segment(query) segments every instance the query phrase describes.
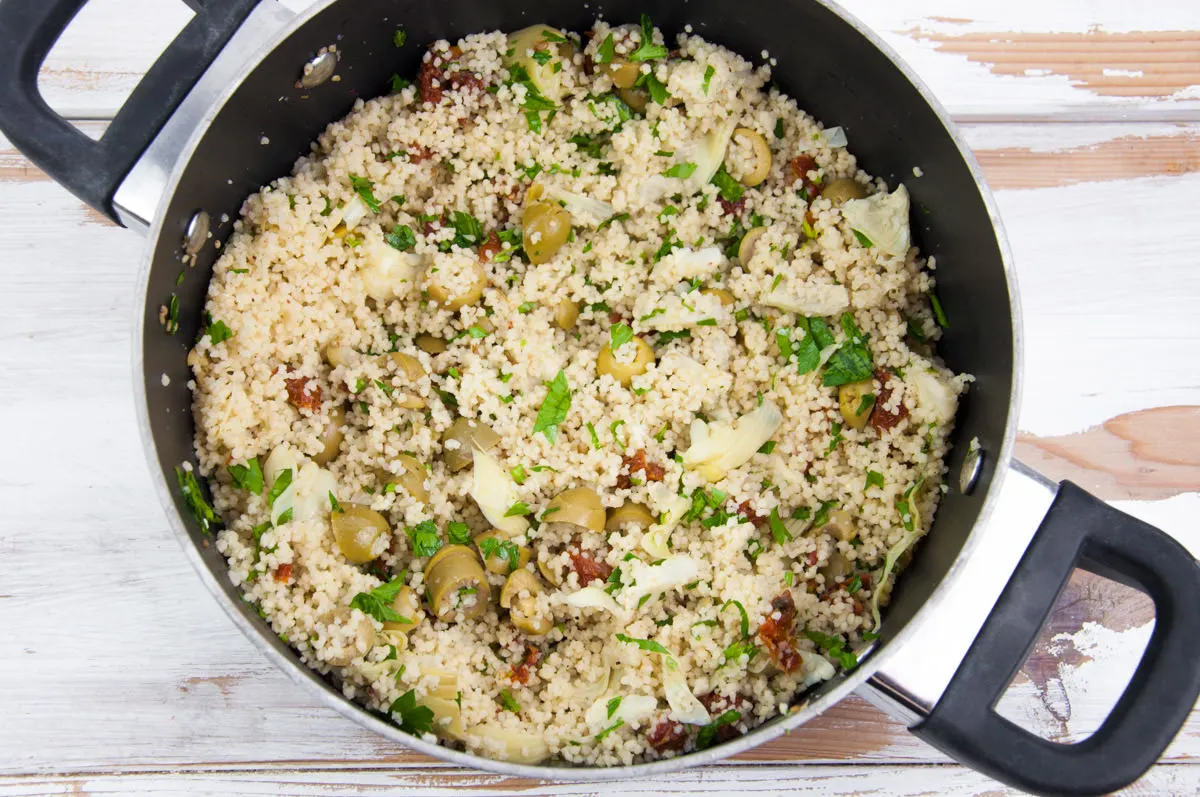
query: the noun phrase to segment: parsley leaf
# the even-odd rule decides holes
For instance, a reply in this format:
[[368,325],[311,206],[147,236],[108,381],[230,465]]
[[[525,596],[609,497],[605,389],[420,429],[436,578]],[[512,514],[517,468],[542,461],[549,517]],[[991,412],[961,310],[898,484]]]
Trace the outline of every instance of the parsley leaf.
[[264,484],[264,479],[257,457],[251,459],[244,465],[231,465],[228,469],[235,487],[247,490],[254,494],[261,494]]
[[291,485],[293,478],[293,470],[289,468],[283,470],[276,478],[268,494],[267,499],[268,506],[272,508],[275,502],[287,489]]
[[615,352],[622,346],[632,340],[634,336],[632,328],[628,325],[624,323],[618,323],[610,327],[610,351]]
[[405,251],[414,249],[416,241],[415,234],[411,227],[407,225],[396,225],[391,232],[384,235],[384,241],[394,248],[400,251]]
[[190,470],[176,467],[177,480],[181,493],[193,516],[204,532],[209,534],[221,525],[221,521],[211,506],[206,500],[194,473]]
[[[508,564],[507,572],[512,573],[520,566],[520,549],[513,541],[500,539],[496,537],[486,537],[480,541],[479,547],[481,556],[485,563],[490,559],[495,558]],[[520,514],[529,514],[526,512]]]
[[936,320],[939,326],[943,328],[948,328],[949,324],[939,299],[936,294],[931,292],[929,295],[931,306]]
[[712,78],[715,74],[715,69],[711,64],[706,67],[704,74],[702,85],[702,91],[707,96],[709,92],[710,84]]
[[781,117],[776,120],[774,128],[774,135],[776,139],[782,139],[784,136],[784,125],[782,117]]
[[353,189],[370,209],[373,213],[379,213],[381,209],[381,202],[373,195],[372,190],[374,184],[371,180],[351,175],[350,177],[351,185]]
[[384,583],[370,591],[357,593],[352,599],[350,605],[351,609],[358,609],[364,613],[381,622],[388,622],[411,623],[411,619],[399,614],[391,607],[404,584],[404,577],[400,576],[388,582]]
[[624,221],[630,218],[630,214],[622,212],[624,213],[617,213],[601,222],[596,229],[598,231],[616,222]]
[[645,651],[656,653],[666,656],[672,660],[674,660],[672,655],[669,650],[659,643],[653,640],[632,638],[622,633],[617,633],[616,638],[621,642],[628,644],[632,644]]
[[653,44],[654,30],[653,23],[648,15],[642,13],[641,20],[642,39],[638,48],[627,56],[628,60],[635,63],[668,57],[668,49],[663,45],[657,45]]
[[340,514],[344,513],[344,510],[336,498],[332,491],[328,491],[328,496],[330,503],[331,513],[336,514]]
[[860,401],[855,413],[857,416],[861,416],[867,413],[875,403],[877,397],[872,393],[866,393],[861,396]]
[[882,474],[876,471],[870,470],[867,473],[864,489],[870,488],[872,486],[877,486],[881,488],[884,486],[884,478]]
[[860,245],[867,248],[873,247],[874,245],[871,239],[863,233],[856,229],[852,229],[852,233]]
[[609,700],[607,704],[607,718],[611,719],[616,711],[619,707],[622,701],[622,697],[620,695]]
[[483,228],[481,223],[469,214],[461,211],[452,211],[451,216],[451,224],[455,230],[456,234],[453,240],[453,244],[462,248],[470,248],[483,241]]
[[670,95],[665,86],[652,71],[641,75],[635,83],[635,86],[646,88],[652,101],[660,105],[665,104]]
[[558,425],[565,421],[571,402],[571,391],[564,372],[560,370],[554,379],[550,382],[546,396],[536,418],[533,433],[542,432],[550,443],[556,442]]
[[769,528],[773,538],[777,544],[782,545],[791,540],[792,536],[786,527],[782,522],[777,509],[773,508],[768,518]]
[[402,47],[406,44],[408,36],[407,31],[402,28],[398,28],[393,35],[393,44],[398,48]]
[[217,344],[229,339],[234,335],[229,327],[221,320],[212,321],[205,329],[203,333],[208,335],[213,344]]
[[736,723],[741,720],[741,712],[733,709],[724,712],[709,724],[702,727],[700,730],[696,740],[696,749],[699,750],[705,749],[712,745],[716,732],[723,726]]
[[427,520],[407,529],[406,532],[411,541],[414,555],[420,557],[431,557],[444,545],[435,523],[431,520]]
[[519,713],[521,709],[519,704],[508,689],[502,689],[499,695],[500,701],[504,709],[514,713]]
[[612,63],[615,56],[615,46],[614,35],[610,32],[603,42],[598,47],[595,59],[595,63],[601,64]]
[[595,741],[600,741],[624,725],[624,719],[618,719],[615,723],[596,734]]
[[393,702],[389,709],[389,713],[394,719],[398,715],[400,719],[399,724],[402,730],[414,735],[432,732],[434,713],[430,708],[417,704],[415,690],[408,690]]
[[529,515],[532,511],[528,504],[522,501],[518,501],[505,511],[504,517],[509,517]]
[[470,543],[471,539],[470,527],[464,523],[456,521],[451,521],[447,527],[447,536],[448,540],[451,544],[466,545]]
[[750,636],[750,627],[748,614],[743,604],[736,600],[729,600],[721,607],[721,611],[723,611],[731,606],[735,607],[738,611],[740,616],[740,623],[741,639],[748,639]]
[[848,671],[854,669],[858,664],[856,656],[853,651],[845,650],[845,640],[839,636],[832,636],[810,630],[805,630],[805,636],[812,641],[820,648],[833,658],[837,659],[843,668]]
[[694,173],[697,167],[695,163],[682,163],[671,167],[662,173],[665,177],[687,179]]
[[723,163],[714,175],[710,181],[713,185],[717,187],[721,197],[728,202],[736,202],[742,198],[745,190],[744,186],[730,175]]

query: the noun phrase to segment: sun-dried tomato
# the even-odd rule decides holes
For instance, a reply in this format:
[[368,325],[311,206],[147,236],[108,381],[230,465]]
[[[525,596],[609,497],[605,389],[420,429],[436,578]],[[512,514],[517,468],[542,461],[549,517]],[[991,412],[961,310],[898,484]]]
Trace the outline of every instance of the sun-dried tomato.
[[633,485],[632,477],[636,472],[641,472],[641,478],[643,482],[659,482],[665,478],[666,471],[664,466],[653,462],[647,462],[645,449],[639,449],[632,455],[625,455],[622,459],[622,472],[618,475],[617,484],[618,488],[627,489]]
[[687,740],[687,734],[683,724],[672,720],[661,720],[648,731],[646,739],[648,744],[658,752],[675,751],[682,750]]
[[892,375],[884,369],[876,369],[873,377],[881,383],[881,387],[869,420],[870,424],[878,431],[882,432],[894,427],[909,416],[909,411],[902,401],[895,410],[884,409],[884,405],[889,402],[894,391],[889,385]]
[[772,612],[759,627],[758,636],[770,655],[773,663],[785,672],[792,672],[801,666],[803,658],[795,646],[795,640],[792,632],[795,621],[795,603],[790,591],[784,591],[771,601]]
[[523,658],[521,662],[512,669],[512,680],[523,685],[528,683],[533,670],[540,661],[542,654],[540,649],[532,645],[528,645]]
[[478,259],[480,263],[486,263],[491,261],[502,249],[502,245],[496,232],[492,231],[488,236],[486,240],[479,248]]
[[573,570],[577,573],[581,586],[585,586],[596,580],[605,581],[612,573],[613,567],[605,562],[597,560],[587,553],[573,549],[569,554]]
[[312,412],[319,411],[322,399],[322,393],[319,385],[311,384],[312,380],[306,377],[284,379],[289,403],[298,409],[306,409]]

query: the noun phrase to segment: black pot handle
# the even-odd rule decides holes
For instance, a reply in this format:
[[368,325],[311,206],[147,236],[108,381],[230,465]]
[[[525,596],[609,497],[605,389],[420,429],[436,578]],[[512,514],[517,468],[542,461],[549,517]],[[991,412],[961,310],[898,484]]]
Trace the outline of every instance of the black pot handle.
[[37,84],[39,69],[56,41],[87,0],[0,0],[0,129],[31,161],[85,202],[119,224],[112,201],[117,188],[197,80],[260,0],[186,0],[196,14],[164,51],[125,102],[99,141],[93,141],[52,110],[41,96]]
[[[1039,795],[1101,795],[1124,787],[1140,777],[1160,756],[1186,720],[1200,693],[1200,569],[1191,554],[1170,536],[1105,504],[1070,482],[1063,482],[1047,515],[953,679],[932,712],[913,732],[949,755],[1001,781]],[[1060,744],[1040,738],[998,715],[994,708],[1025,659],[1064,584],[1077,566],[1142,590],[1152,598],[1156,609],[1155,629],[1133,677],[1102,726],[1091,737],[1074,744]]]

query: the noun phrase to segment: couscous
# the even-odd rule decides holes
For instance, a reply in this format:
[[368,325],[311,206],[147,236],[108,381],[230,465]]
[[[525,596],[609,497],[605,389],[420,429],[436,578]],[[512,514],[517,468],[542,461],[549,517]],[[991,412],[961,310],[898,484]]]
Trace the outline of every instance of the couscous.
[[[215,268],[206,306],[207,325],[190,356],[199,471],[211,484],[217,541],[235,584],[307,664],[408,731],[491,757],[530,763],[553,759],[601,767],[672,756],[725,740],[783,712],[805,689],[850,666],[872,637],[896,571],[933,518],[956,404],[968,378],[945,370],[931,350],[945,319],[933,293],[933,266],[910,244],[908,194],[860,171],[842,129],[823,127],[770,83],[770,70],[686,32],[670,45],[645,18],[639,26],[597,23],[584,37],[538,25],[512,34],[484,33],[430,46],[414,84],[396,76],[391,94],[363,102],[327,129],[290,174],[249,197]],[[191,472],[180,472],[190,497],[202,504]]]

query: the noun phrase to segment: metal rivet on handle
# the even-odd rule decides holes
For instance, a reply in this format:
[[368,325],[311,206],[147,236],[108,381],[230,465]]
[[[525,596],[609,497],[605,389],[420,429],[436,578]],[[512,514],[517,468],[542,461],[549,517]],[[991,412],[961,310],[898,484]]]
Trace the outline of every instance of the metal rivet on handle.
[[970,442],[967,452],[960,470],[959,481],[959,489],[964,494],[970,494],[975,487],[982,470],[983,460],[983,454],[977,438],[973,438]]
[[184,250],[187,255],[194,255],[198,253],[208,238],[210,227],[210,217],[205,211],[196,211],[188,222],[184,240]]
[[337,52],[327,51],[317,55],[304,65],[299,84],[301,88],[310,89],[327,82],[333,75],[338,62]]

